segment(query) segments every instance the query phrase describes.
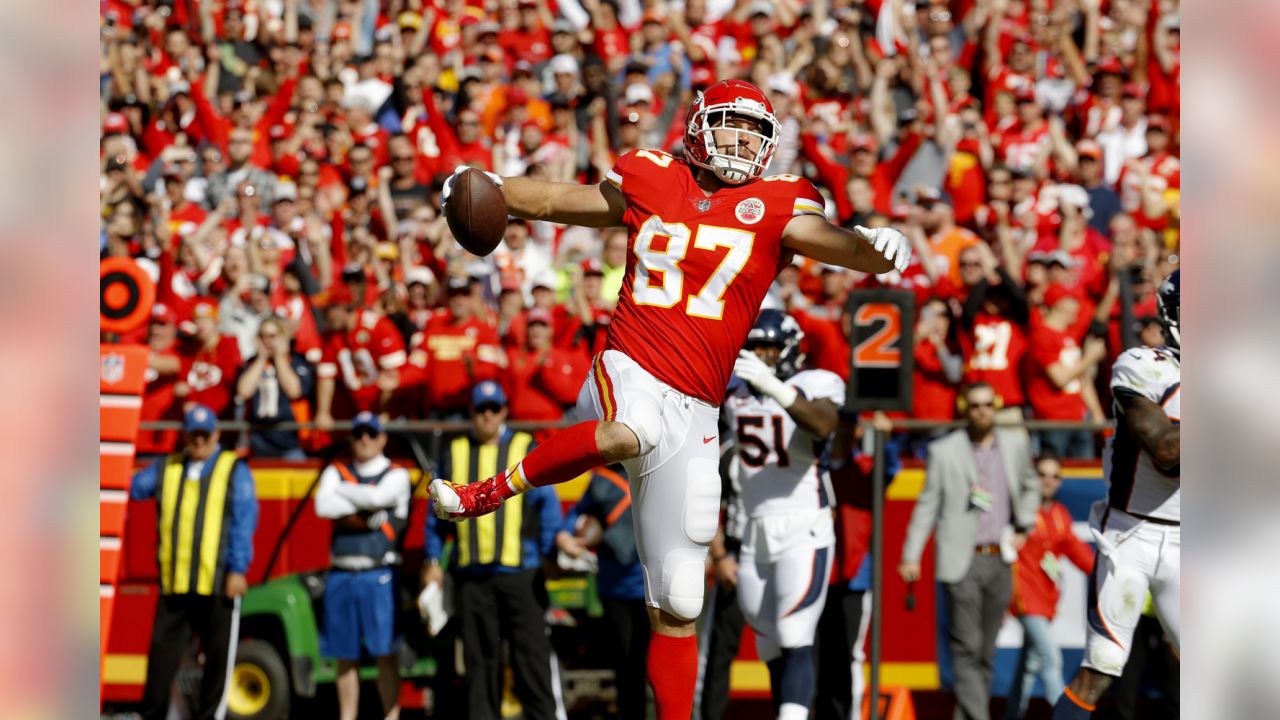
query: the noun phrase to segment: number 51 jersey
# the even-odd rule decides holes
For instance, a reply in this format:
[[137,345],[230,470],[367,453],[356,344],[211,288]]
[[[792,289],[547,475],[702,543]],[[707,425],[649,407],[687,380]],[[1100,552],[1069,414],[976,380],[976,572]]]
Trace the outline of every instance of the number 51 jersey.
[[[828,508],[835,503],[825,472],[819,469],[818,460],[825,451],[827,439],[798,426],[795,421],[775,399],[754,394],[742,383],[724,402],[722,416],[735,437],[738,466],[737,480],[746,517],[756,517]],[[845,400],[845,385],[839,376],[826,370],[815,369],[800,372],[786,381],[809,400],[827,399],[842,408]]]
[[782,230],[793,217],[803,214],[823,215],[823,200],[811,183],[796,176],[780,175],[722,188],[708,197],[698,186],[689,165],[667,153],[642,149],[621,156],[608,176],[627,201],[624,222],[630,234],[626,273],[605,349],[621,351],[662,382],[683,393],[717,406],[722,402],[736,356],[754,322],[764,296],[787,258],[782,247]]

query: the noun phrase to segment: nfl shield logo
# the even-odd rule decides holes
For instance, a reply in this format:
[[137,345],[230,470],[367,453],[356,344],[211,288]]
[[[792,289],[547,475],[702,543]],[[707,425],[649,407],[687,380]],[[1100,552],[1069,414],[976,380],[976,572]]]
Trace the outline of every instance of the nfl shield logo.
[[118,383],[123,379],[125,367],[125,358],[121,355],[112,353],[102,357],[100,370],[101,380],[105,383],[111,385]]
[[711,204],[709,200],[705,199],[699,199],[696,204],[697,210],[700,212],[706,212],[709,208]]

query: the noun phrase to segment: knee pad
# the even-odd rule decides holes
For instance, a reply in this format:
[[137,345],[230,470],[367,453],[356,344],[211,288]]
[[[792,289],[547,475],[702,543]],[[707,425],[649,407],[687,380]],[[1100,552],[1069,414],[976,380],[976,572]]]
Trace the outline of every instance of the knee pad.
[[646,398],[630,404],[625,411],[625,417],[618,420],[631,430],[636,436],[639,442],[641,455],[647,454],[655,449],[662,438],[662,414],[659,404]]
[[701,545],[707,545],[714,539],[718,527],[721,484],[717,461],[709,458],[698,457],[689,461],[683,508],[682,526],[688,539]]
[[696,619],[701,614],[705,584],[705,550],[701,548],[678,548],[667,553],[662,562],[660,594],[658,598],[661,609],[682,620],[689,621]]

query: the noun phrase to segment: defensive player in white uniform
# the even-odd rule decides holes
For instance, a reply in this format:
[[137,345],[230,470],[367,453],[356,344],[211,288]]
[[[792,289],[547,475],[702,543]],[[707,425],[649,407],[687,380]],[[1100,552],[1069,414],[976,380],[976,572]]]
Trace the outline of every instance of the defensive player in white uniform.
[[1095,504],[1091,518],[1092,532],[1098,545],[1088,601],[1088,626],[1085,655],[1081,668],[1055,706],[1053,720],[1076,720],[1090,717],[1100,697],[1115,677],[1120,676],[1129,656],[1131,640],[1148,592],[1152,594],[1157,614],[1177,653],[1180,635],[1179,595],[1180,591],[1180,271],[1175,271],[1162,285],[1158,293],[1159,315],[1169,344],[1160,348],[1139,347],[1124,352],[1114,363],[1111,383],[1117,420],[1116,432],[1104,454],[1104,470],[1109,486],[1107,499]]
[[797,371],[801,333],[795,320],[778,309],[762,310],[736,363],[724,407],[725,424],[735,433],[738,483],[746,522],[738,568],[738,602],[748,623],[755,631],[758,655],[769,667],[772,693],[779,720],[808,719],[816,678],[813,648],[815,630],[824,606],[835,541],[832,511],[832,493],[826,472],[817,463],[838,421],[837,409],[844,404],[845,384],[839,376],[824,370]]

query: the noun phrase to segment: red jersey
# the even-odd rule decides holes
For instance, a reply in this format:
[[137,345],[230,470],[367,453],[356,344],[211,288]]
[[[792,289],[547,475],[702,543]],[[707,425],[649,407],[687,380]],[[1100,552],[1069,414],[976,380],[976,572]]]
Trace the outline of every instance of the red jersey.
[[507,351],[508,364],[503,383],[510,397],[510,417],[514,420],[536,420],[559,421],[564,415],[565,409],[575,403],[590,366],[587,354],[559,348],[550,348],[540,363],[538,353],[529,350],[512,348]]
[[814,368],[825,370],[835,373],[848,383],[851,367],[851,352],[849,342],[843,331],[840,319],[827,317],[797,309],[790,313],[797,322],[804,334],[802,348],[810,365]]
[[411,360],[403,376],[402,387],[426,386],[426,407],[435,410],[459,410],[469,407],[471,390],[475,384],[483,380],[498,380],[500,365],[505,364],[505,355],[502,351],[496,328],[480,316],[456,323],[449,313],[440,313],[429,321],[412,353]]
[[1061,388],[1057,387],[1047,374],[1047,368],[1057,362],[1069,367],[1081,361],[1081,348],[1072,336],[1044,325],[1032,329],[1030,348],[1031,360],[1027,369],[1026,393],[1036,417],[1042,419],[1079,421],[1085,417],[1085,406],[1081,397],[1082,379],[1077,377]]
[[[352,330],[345,332],[330,331],[324,336],[321,360],[317,367],[317,378],[338,378],[337,385],[346,389],[355,411],[375,411],[380,392],[376,385],[379,371],[399,369],[407,360],[402,338],[393,324],[385,317],[363,309],[356,312]],[[339,402],[342,393],[335,393],[334,408],[340,407]]]
[[1048,502],[1041,507],[1013,568],[1013,592],[1010,610],[1016,616],[1029,615],[1041,616],[1050,620],[1054,618],[1060,594],[1057,584],[1060,574],[1060,565],[1057,556],[1065,556],[1083,572],[1088,573],[1092,571],[1094,556],[1092,548],[1077,537],[1072,530],[1072,518],[1066,507],[1059,502]]
[[953,420],[958,387],[947,380],[937,348],[931,339],[923,339],[917,343],[914,350],[915,366],[913,372],[912,417],[917,419],[947,421]]
[[233,385],[241,364],[241,356],[237,340],[231,336],[221,336],[213,350],[201,346],[193,355],[183,355],[178,377],[189,386],[189,394],[181,399],[181,403],[192,402],[206,405],[216,414],[221,415],[230,403],[234,391]]
[[1020,374],[1020,367],[1027,348],[1027,343],[1024,331],[1020,326],[1001,316],[978,312],[971,332],[960,332],[960,341],[965,357],[964,383],[968,384],[983,381],[991,384],[1006,406],[1022,405],[1025,401]]
[[[175,386],[181,375],[170,374],[162,375],[148,365],[144,376],[146,381],[140,414],[141,421],[170,420],[181,420],[183,416],[180,403],[175,402]],[[138,454],[169,453],[175,448],[179,434],[177,430],[140,430],[137,437],[136,448]],[[179,357],[175,344],[164,350],[151,352],[158,356]]]
[[722,403],[734,361],[783,260],[782,233],[787,223],[798,214],[823,215],[823,200],[811,183],[793,175],[779,175],[719,189],[709,197],[696,185],[691,166],[664,152],[641,150],[623,154],[607,177],[623,194],[628,205],[623,218],[631,236],[625,276],[606,347],[623,353],[660,380],[686,394],[717,406]]

